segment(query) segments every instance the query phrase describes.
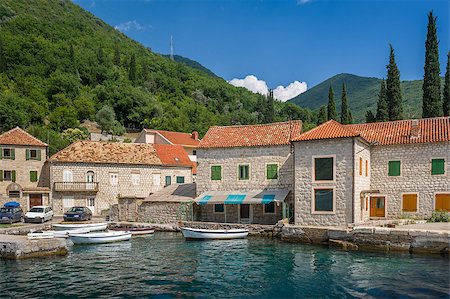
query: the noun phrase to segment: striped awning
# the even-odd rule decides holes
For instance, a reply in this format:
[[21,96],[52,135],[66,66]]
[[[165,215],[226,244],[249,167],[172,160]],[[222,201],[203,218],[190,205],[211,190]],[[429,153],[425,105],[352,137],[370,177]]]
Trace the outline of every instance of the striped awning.
[[273,202],[283,202],[287,196],[290,190],[280,189],[277,190],[255,190],[246,192],[232,191],[211,191],[202,193],[202,194],[193,200],[199,204],[267,204]]

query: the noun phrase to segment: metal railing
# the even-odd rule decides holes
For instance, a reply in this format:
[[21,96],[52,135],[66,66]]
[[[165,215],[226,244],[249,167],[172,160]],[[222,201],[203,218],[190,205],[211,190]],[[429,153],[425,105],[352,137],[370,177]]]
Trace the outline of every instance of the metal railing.
[[98,190],[98,182],[54,182],[54,189],[55,191],[76,192],[97,192]]

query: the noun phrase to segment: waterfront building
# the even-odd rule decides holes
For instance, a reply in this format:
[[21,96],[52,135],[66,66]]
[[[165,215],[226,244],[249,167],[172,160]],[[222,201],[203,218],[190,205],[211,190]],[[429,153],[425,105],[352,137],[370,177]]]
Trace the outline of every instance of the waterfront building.
[[198,146],[197,175],[197,196],[195,200],[199,205],[198,220],[202,221],[270,224],[274,224],[279,220],[288,216],[292,210],[294,183],[294,166],[293,147],[290,141],[292,137],[296,137],[301,133],[302,121],[291,121],[287,122],[257,125],[215,126],[210,128]]
[[65,148],[49,158],[50,170],[50,181],[52,189],[52,205],[56,215],[61,215],[69,208],[77,205],[90,207],[94,215],[106,215],[111,206],[117,204],[120,199],[143,199],[167,186],[174,184],[192,183],[192,169],[193,165],[183,148],[179,145],[161,144],[148,144],[78,141]]
[[50,191],[49,184],[48,168],[45,163],[47,156],[48,145],[34,137],[20,128],[17,127],[0,135],[0,204],[10,201],[15,201],[19,202],[25,211],[33,206],[40,205],[47,205],[49,202],[49,195]]

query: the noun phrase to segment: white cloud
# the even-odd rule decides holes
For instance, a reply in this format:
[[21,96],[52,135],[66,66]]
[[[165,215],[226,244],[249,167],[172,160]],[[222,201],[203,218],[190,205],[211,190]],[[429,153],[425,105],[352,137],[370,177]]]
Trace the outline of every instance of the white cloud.
[[[263,80],[258,79],[255,75],[249,75],[242,79],[238,79],[236,78],[229,81],[230,84],[237,87],[243,87],[255,93],[259,93],[264,95],[268,94],[269,90],[267,83]],[[280,85],[273,90],[274,94],[274,98],[280,101],[286,101],[306,91],[307,90],[307,86],[306,82],[294,81],[286,87]]]
[[306,91],[307,89],[307,84],[308,83],[304,82],[295,81],[291,83],[286,87],[280,86],[276,87],[273,91],[274,95],[274,99],[275,98],[283,102],[293,98]]
[[[124,32],[128,32],[126,31],[133,30],[142,31],[146,29],[146,27],[140,24],[135,20],[131,21],[128,21],[115,26],[114,28],[119,31]],[[149,27],[151,27],[150,25]]]
[[300,5],[302,5],[310,2],[313,0],[297,0],[297,4]]

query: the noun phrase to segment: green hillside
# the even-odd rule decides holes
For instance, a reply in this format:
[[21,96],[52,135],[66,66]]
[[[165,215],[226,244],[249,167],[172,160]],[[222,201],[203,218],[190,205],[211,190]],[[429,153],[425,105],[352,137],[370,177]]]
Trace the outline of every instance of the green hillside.
[[[307,107],[313,109],[317,109],[322,105],[326,105],[328,100],[328,92],[330,84],[333,87],[337,108],[340,112],[340,100],[342,87],[342,83],[345,82],[347,89],[347,96],[349,101],[349,105],[351,109],[356,122],[364,122],[366,110],[371,109],[374,113],[376,110],[376,105],[381,82],[381,79],[370,77],[363,77],[350,74],[339,74],[324,81],[289,101],[303,107]],[[404,114],[405,118],[412,118],[421,117],[422,97],[422,80],[416,80],[412,81],[401,81],[401,87],[403,95]]]
[[273,113],[268,112],[265,98],[242,88],[232,86],[222,79],[211,75],[206,72],[169,59],[150,51],[69,0],[39,0],[29,1],[1,0],[0,5],[0,132],[16,126],[24,127],[40,138],[51,143],[52,152],[70,142],[59,134],[68,128],[77,128],[83,120],[94,120],[97,112],[107,105],[113,108],[117,120],[115,128],[123,126],[138,129],[143,127],[190,132],[196,129],[202,136],[211,125],[248,124],[301,118],[313,123],[315,117],[310,111],[275,101]]
[[[195,69],[197,69],[211,76],[217,77],[211,70],[205,67],[201,64],[198,62],[183,56],[177,55],[173,55],[174,61],[175,61],[183,64]],[[161,55],[167,58],[170,58],[170,55]]]

